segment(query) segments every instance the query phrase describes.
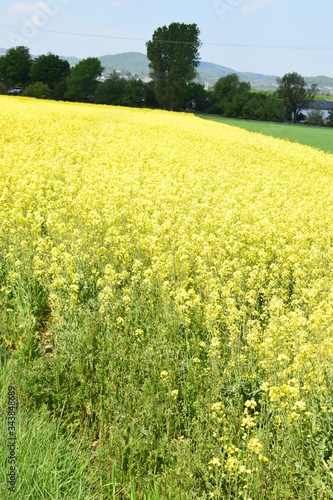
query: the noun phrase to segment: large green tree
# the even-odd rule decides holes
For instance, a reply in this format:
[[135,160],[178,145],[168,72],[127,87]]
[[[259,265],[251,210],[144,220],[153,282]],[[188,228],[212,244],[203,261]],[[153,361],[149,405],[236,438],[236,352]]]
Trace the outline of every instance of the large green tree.
[[29,80],[29,74],[32,63],[32,59],[28,48],[23,46],[20,46],[7,50],[6,54],[0,57],[0,80],[8,86],[19,85],[25,85]]
[[84,59],[71,68],[70,74],[67,78],[67,90],[64,98],[75,101],[91,101],[93,97],[98,84],[97,78],[102,75],[103,69],[98,58],[93,57]]
[[152,40],[147,42],[147,56],[150,62],[149,66],[151,70],[150,74],[155,83],[155,92],[157,100],[163,108],[172,110],[181,108],[185,103],[187,85],[194,80],[197,74],[196,69],[199,63],[199,50],[201,43],[199,39],[200,31],[196,24],[173,23],[168,26],[159,27],[153,34]]
[[297,123],[299,115],[308,100],[312,100],[315,96],[318,90],[316,84],[312,84],[311,87],[307,87],[305,80],[301,75],[295,72],[285,74],[282,78],[277,78],[278,87],[277,94],[283,102],[287,109],[292,115],[293,122]]
[[70,72],[70,66],[67,60],[63,60],[57,55],[51,54],[53,53],[49,53],[46,55],[42,55],[34,59],[29,74],[31,83],[42,82],[48,85],[53,90],[60,80],[68,76]]

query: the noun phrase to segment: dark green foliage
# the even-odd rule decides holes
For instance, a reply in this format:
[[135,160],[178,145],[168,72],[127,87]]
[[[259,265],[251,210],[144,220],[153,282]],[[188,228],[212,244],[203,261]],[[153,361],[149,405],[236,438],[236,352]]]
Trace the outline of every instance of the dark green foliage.
[[65,78],[69,75],[70,71],[70,66],[68,61],[62,60],[59,56],[49,53],[46,55],[42,55],[38,57],[33,61],[29,74],[31,83],[42,82],[48,85],[51,90],[55,89],[55,88],[63,78]]
[[32,63],[31,55],[28,48],[23,46],[17,46],[19,47],[12,48],[7,51],[5,55],[0,56],[0,80],[8,86],[21,85],[25,85],[29,80],[29,74]]
[[234,73],[220,79],[215,85],[211,93],[211,105],[209,109],[210,112],[232,118],[242,118],[254,120],[269,121],[284,121],[286,118],[286,110],[283,104],[277,97],[276,93],[253,92],[249,83],[240,81],[239,76]]
[[269,93],[269,94],[261,92],[262,93],[252,93],[248,102],[243,108],[242,117],[246,119],[265,121],[284,121],[286,118],[286,110],[283,104],[277,97],[275,93]]
[[300,111],[304,108],[306,101],[311,100],[314,98],[317,92],[317,84],[312,84],[310,88],[307,88],[305,80],[300,74],[295,72],[286,74],[281,78],[277,78],[278,87],[277,94],[284,104],[288,111],[292,113],[294,123],[297,122]]
[[203,85],[195,82],[188,83],[186,90],[186,108],[192,108],[194,103],[195,111],[205,111],[208,106],[209,102],[208,93],[205,89]]
[[[33,60],[30,55],[28,47],[17,47],[8,50],[6,54],[0,57],[0,79],[8,88],[17,85],[27,86],[30,82],[29,88],[24,90],[24,95],[39,98],[44,98],[63,99],[66,88],[66,78],[69,74],[70,70],[69,62],[62,60],[59,56],[49,53],[46,55],[42,55]],[[45,85],[42,88],[41,84]]]
[[104,82],[99,84],[96,90],[95,97],[95,103],[99,104],[118,105],[133,107],[143,107],[150,106],[153,101],[153,106],[157,104],[154,100],[153,89],[151,85],[145,84],[140,80],[127,80],[118,76],[116,72],[113,72],[109,78]]
[[285,121],[287,118],[287,111],[285,106],[277,96],[276,92],[271,92],[266,94],[265,107],[265,112],[266,114],[264,120],[275,121],[279,122],[280,121]]
[[199,48],[201,44],[199,37],[200,31],[196,24],[173,23],[168,26],[164,26],[155,30],[151,41],[147,42],[147,55],[150,62],[151,76],[155,83],[155,93],[157,101],[162,108],[171,110],[178,109],[182,106],[185,98],[187,84],[194,80],[197,74],[196,69],[199,63]]
[[129,80],[124,92],[121,98],[121,105],[132,107],[143,107],[145,103],[146,93],[145,88],[141,80]]
[[47,99],[50,97],[51,93],[50,87],[45,83],[38,81],[38,82],[28,85],[24,90],[22,95],[29,97],[32,97],[42,99]]
[[330,127],[333,127],[333,111],[332,109],[329,113],[328,117],[326,121],[326,125]]
[[96,90],[95,95],[95,102],[98,104],[118,105],[121,103],[121,99],[128,85],[128,81],[123,78],[119,77],[116,72],[113,72],[109,78],[103,82],[99,84]]
[[242,113],[242,117],[247,119],[262,120],[266,120],[266,111],[265,106],[266,102],[266,98],[265,94],[261,93],[253,93],[248,101],[243,108]]
[[102,74],[103,69],[98,58],[90,57],[79,62],[76,66],[72,67],[69,75],[67,78],[67,90],[65,94],[65,98],[74,101],[90,101],[94,99],[94,94],[98,84],[97,78]]
[[154,81],[151,81],[147,83],[144,83],[145,93],[146,91],[145,103],[145,107],[152,108],[156,108],[159,106],[158,105],[155,94],[154,87],[155,86]]
[[1,82],[0,83],[0,94],[6,94],[7,92],[7,88],[5,84]]
[[220,114],[229,117],[241,117],[243,108],[247,104],[250,99],[251,87],[249,83],[245,82],[241,82],[237,74],[234,73],[222,78],[220,78],[214,87],[211,95],[212,99],[212,112]]
[[66,77],[63,77],[56,83],[54,87],[51,91],[51,95],[50,97],[55,100],[63,100],[64,98],[65,93],[67,89]]

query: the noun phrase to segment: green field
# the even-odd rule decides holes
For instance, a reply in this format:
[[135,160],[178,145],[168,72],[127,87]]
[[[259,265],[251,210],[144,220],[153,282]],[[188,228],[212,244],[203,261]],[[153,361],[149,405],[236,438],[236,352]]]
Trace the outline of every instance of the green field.
[[327,128],[321,127],[280,123],[265,122],[257,121],[228,118],[212,115],[199,115],[201,118],[214,121],[248,130],[251,132],[256,132],[293,142],[295,142],[317,148],[329,153],[333,154],[333,128]]

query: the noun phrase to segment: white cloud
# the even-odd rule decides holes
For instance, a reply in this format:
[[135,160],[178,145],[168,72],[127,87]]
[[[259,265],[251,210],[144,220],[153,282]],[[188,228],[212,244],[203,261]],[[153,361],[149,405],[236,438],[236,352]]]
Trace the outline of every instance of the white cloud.
[[38,13],[39,12],[47,10],[47,5],[42,1],[38,1],[34,3],[26,2],[20,2],[13,4],[11,8],[9,10],[10,13],[12,13],[20,15],[25,15],[32,16]]
[[244,12],[248,12],[260,10],[270,5],[271,5],[273,0],[249,0],[243,5],[242,9]]
[[110,3],[111,8],[118,9],[123,6],[123,0],[112,0]]
[[27,24],[31,24],[37,27],[43,27],[47,25],[50,19],[55,17],[59,12],[63,10],[63,4],[68,0],[47,0],[45,1],[41,0],[36,2],[18,2],[13,4],[9,11],[9,12],[18,16],[22,16]]

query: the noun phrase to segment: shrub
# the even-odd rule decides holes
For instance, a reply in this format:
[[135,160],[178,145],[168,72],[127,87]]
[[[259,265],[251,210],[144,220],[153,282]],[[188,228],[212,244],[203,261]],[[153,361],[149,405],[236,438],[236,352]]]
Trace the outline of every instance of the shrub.
[[7,94],[7,88],[5,84],[1,82],[0,83],[0,94]]
[[48,99],[50,96],[51,91],[48,85],[42,82],[37,82],[33,84],[31,84],[23,91],[23,95],[28,97],[32,97],[40,99]]
[[326,121],[326,125],[330,127],[333,127],[333,111],[332,109],[329,113],[328,117]]
[[322,126],[324,125],[324,119],[323,114],[321,110],[320,105],[314,105],[313,107],[307,116],[307,123],[311,125],[315,125]]

